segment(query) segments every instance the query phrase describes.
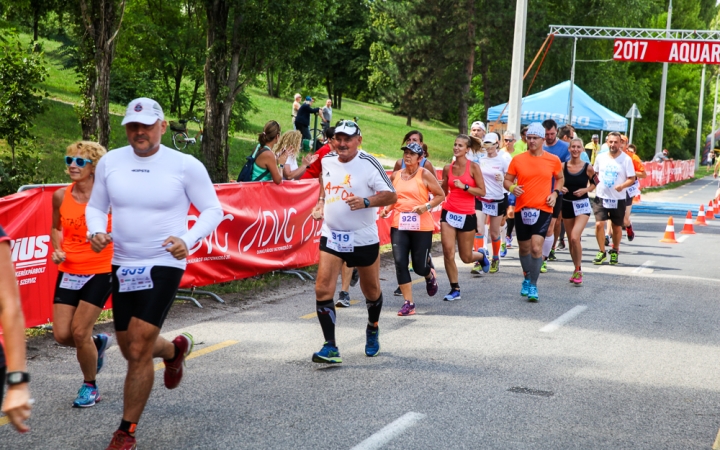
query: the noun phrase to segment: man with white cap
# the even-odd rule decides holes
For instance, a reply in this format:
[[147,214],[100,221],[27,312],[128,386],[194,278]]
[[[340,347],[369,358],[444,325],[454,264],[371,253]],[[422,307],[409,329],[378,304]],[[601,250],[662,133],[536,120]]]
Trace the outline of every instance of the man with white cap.
[[521,295],[527,297],[529,301],[538,301],[539,297],[537,283],[543,261],[542,251],[545,237],[549,230],[553,209],[564,183],[561,161],[557,156],[543,150],[542,142],[545,137],[545,129],[541,123],[535,122],[528,127],[527,136],[528,150],[512,159],[504,180],[504,187],[516,196],[516,213],[519,217],[515,225],[519,248],[520,259],[524,274]]
[[383,301],[379,275],[379,239],[377,225],[377,207],[393,205],[397,202],[397,194],[382,165],[371,155],[359,149],[362,139],[360,128],[354,121],[340,120],[335,127],[335,150],[323,157],[318,201],[312,212],[314,220],[324,219],[321,231],[320,254],[315,288],[316,294],[316,310],[325,341],[322,349],[312,355],[312,361],[318,363],[342,363],[335,337],[336,312],[333,300],[337,279],[344,262],[349,267],[358,267],[361,291],[365,297],[368,314],[365,351],[366,357],[376,356],[380,349],[378,324]]
[[[99,252],[112,241],[114,245],[112,289],[114,321],[119,346],[129,365],[125,381],[123,418],[108,449],[135,449],[135,430],[151,391],[154,379],[153,358],[162,357],[165,363],[164,382],[168,390],[177,387],[182,379],[184,359],[192,352],[193,340],[188,333],[179,334],[171,343],[158,335],[173,301],[185,269],[189,249],[216,228],[222,219],[222,209],[205,167],[193,157],[161,145],[161,138],[167,127],[162,108],[155,100],[140,97],[129,103],[123,123],[130,145],[111,151],[101,159],[96,168],[94,185],[86,211],[88,238],[94,251]],[[187,216],[191,202],[201,214],[193,227],[188,230]],[[108,213],[111,208],[113,217],[112,235],[106,233]]]
[[485,124],[481,121],[476,121],[471,124],[471,128],[470,132],[471,136],[475,137],[481,140],[482,141],[483,140],[486,133],[486,128]]

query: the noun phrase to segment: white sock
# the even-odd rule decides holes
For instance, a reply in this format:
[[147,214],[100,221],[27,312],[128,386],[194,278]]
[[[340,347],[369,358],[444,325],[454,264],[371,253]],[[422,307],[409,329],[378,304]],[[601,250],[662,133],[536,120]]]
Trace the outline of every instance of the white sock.
[[542,251],[543,257],[547,258],[549,255],[553,245],[554,239],[554,235],[548,235],[545,239],[543,245]]
[[502,225],[500,229],[500,234],[501,244],[505,243],[506,242],[507,224],[508,223],[506,223]]

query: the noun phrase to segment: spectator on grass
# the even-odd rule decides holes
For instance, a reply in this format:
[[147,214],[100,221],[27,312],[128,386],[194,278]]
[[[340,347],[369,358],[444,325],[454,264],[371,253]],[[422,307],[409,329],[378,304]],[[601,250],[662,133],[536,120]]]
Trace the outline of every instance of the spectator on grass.
[[322,128],[323,130],[327,129],[330,125],[332,118],[332,100],[327,98],[326,105],[321,109]]
[[301,132],[303,138],[312,141],[312,137],[309,130],[310,122],[310,114],[317,114],[320,110],[320,108],[311,108],[314,101],[313,97],[307,96],[304,103],[299,108],[295,121],[296,129]]
[[272,181],[276,184],[281,184],[283,178],[282,173],[284,165],[288,157],[287,149],[281,149],[277,157],[272,149],[279,140],[281,129],[277,121],[271,120],[264,125],[263,132],[258,135],[258,143],[252,155],[255,159],[252,176],[252,181]]
[[318,156],[309,154],[302,158],[302,165],[298,167],[297,156],[302,144],[302,134],[298,131],[294,130],[283,133],[273,148],[276,158],[280,158],[284,153],[287,158],[286,162],[283,166],[283,178],[289,180],[295,180],[300,179],[310,165],[318,159]]
[[297,92],[294,97],[294,101],[293,103],[291,117],[292,115],[292,122],[294,129],[296,129],[295,122],[298,111],[301,105],[301,95]]

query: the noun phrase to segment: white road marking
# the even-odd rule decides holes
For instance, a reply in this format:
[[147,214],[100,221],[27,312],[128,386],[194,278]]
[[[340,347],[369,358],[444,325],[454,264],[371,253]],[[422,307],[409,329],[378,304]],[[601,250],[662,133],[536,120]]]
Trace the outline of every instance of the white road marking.
[[379,431],[357,445],[351,450],[371,450],[380,448],[395,438],[399,436],[409,428],[415,425],[420,420],[426,416],[424,414],[413,412],[408,412],[383,428]]
[[676,239],[678,243],[681,243],[688,239],[691,236],[689,235],[682,235]]
[[547,325],[543,327],[538,331],[543,332],[553,332],[560,328],[560,327],[576,317],[582,312],[588,308],[584,305],[578,305],[573,308]]
[[652,265],[656,263],[654,262],[656,261],[648,260],[641,265],[637,267],[637,268],[633,270],[633,273],[640,273],[644,270],[643,269],[647,268]]

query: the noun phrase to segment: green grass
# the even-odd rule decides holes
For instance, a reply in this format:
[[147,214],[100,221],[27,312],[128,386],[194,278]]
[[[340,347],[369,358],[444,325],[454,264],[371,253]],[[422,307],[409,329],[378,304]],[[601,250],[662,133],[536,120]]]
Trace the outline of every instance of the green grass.
[[688,179],[669,183],[665,185],[661,186],[646,188],[642,190],[643,194],[647,193],[664,191],[665,190],[674,189],[702,178],[708,175],[707,173],[700,175],[700,168],[697,172],[695,176]]
[[[41,159],[40,174],[48,183],[63,182],[67,181],[62,160],[66,146],[81,138],[81,129],[72,105],[78,103],[80,98],[76,71],[66,68],[66,58],[62,53],[60,42],[46,39],[40,39],[46,57],[49,76],[41,86],[50,94],[47,111],[36,119],[33,131],[37,137],[36,144],[40,151]],[[452,146],[456,132],[455,127],[436,121],[413,121],[413,127],[407,127],[405,117],[393,115],[389,107],[377,104],[360,102],[350,99],[343,99],[343,110],[334,109],[333,121],[358,117],[360,126],[363,131],[363,149],[378,156],[393,160],[401,156],[401,139],[408,130],[417,129],[422,132],[434,165],[439,168],[452,159]],[[265,123],[270,120],[277,120],[284,131],[292,129],[290,114],[292,102],[290,92],[282,99],[268,97],[260,87],[250,87],[248,91],[252,102],[257,110],[248,114],[249,130],[232,136],[230,141],[229,174],[231,180],[237,176]],[[126,145],[123,129],[120,123],[126,105],[111,103],[111,149]],[[320,91],[309,93],[319,99],[315,106],[323,104],[324,94]],[[165,145],[172,146],[171,133],[169,129],[163,139]],[[187,152],[197,156],[199,145],[188,147]],[[10,151],[4,141],[0,141],[0,153]],[[20,38],[29,44],[31,38],[23,33]],[[167,117],[169,121],[177,117]]]

